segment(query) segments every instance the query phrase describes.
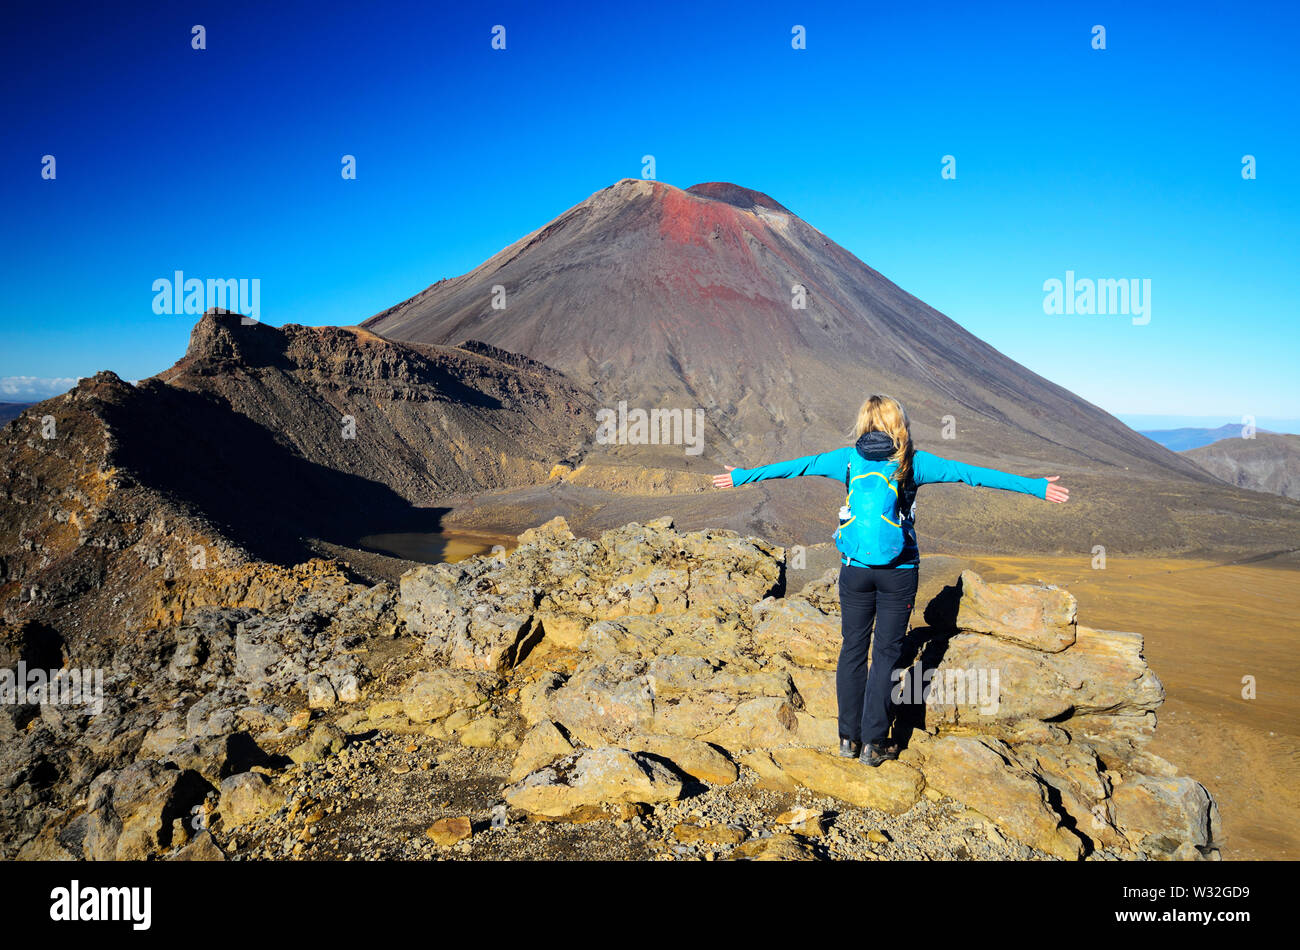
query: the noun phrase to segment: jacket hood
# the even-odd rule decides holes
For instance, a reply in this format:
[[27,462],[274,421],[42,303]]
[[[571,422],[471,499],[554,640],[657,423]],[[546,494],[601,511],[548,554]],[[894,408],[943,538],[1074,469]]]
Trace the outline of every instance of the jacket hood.
[[855,447],[859,455],[870,461],[885,461],[897,451],[894,443],[888,433],[881,431],[868,431],[858,438]]

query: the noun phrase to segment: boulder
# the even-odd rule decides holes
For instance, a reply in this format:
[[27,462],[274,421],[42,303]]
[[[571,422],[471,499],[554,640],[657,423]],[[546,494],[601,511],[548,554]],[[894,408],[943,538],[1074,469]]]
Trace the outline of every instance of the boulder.
[[726,785],[735,781],[739,774],[736,764],[723,753],[710,744],[697,740],[675,736],[643,735],[630,738],[626,747],[631,751],[647,753],[671,763],[677,770],[699,781],[717,785]]
[[284,794],[277,791],[263,774],[252,772],[243,772],[226,778],[221,782],[220,789],[221,796],[219,806],[224,826],[229,829],[254,821],[261,817],[278,811],[284,804]]
[[323,761],[341,750],[346,745],[346,735],[333,723],[324,722],[317,725],[308,736],[307,740],[292,749],[289,753],[289,757],[294,763],[305,764]]
[[216,736],[205,736],[184,741],[158,757],[183,769],[191,769],[199,773],[211,784],[215,786],[228,776],[249,770],[255,766],[274,767],[276,758],[263,751],[249,733],[242,732]]
[[542,720],[524,736],[516,755],[509,778],[509,782],[517,782],[530,773],[539,769],[572,752],[574,747],[567,737],[549,720]]
[[175,820],[189,821],[193,807],[201,804],[212,787],[196,771],[179,769],[155,760],[139,760],[118,771],[108,771],[96,777],[90,785],[82,843],[85,857],[90,860],[143,860],[171,849]]
[[1020,584],[987,584],[974,571],[966,570],[961,573],[961,597],[955,626],[962,631],[992,635],[1036,650],[1053,653],[1066,649],[1074,642],[1077,601],[1068,591],[1056,587]]
[[402,694],[403,711],[412,722],[422,723],[443,718],[455,712],[477,707],[486,700],[490,682],[483,677],[470,672],[446,669],[432,669],[417,672],[407,684]]
[[795,782],[818,793],[833,796],[856,806],[876,809],[891,814],[904,814],[917,802],[926,782],[917,769],[896,761],[887,761],[873,768],[857,760],[810,748],[789,748],[772,751],[771,757],[782,772]]
[[783,654],[798,666],[821,670],[835,670],[842,642],[840,614],[827,614],[805,600],[778,599],[769,597],[754,606],[752,612],[755,623],[754,641],[759,650],[766,654]]
[[472,837],[472,828],[470,818],[462,817],[443,818],[436,821],[426,830],[426,836],[442,847],[449,847]]
[[1029,846],[1066,860],[1077,860],[1083,853],[1083,839],[1062,826],[1061,816],[1051,807],[1046,786],[1030,773],[1012,762],[1006,746],[1000,742],[969,737],[946,737],[934,743],[929,750],[924,766],[924,776],[928,785],[984,815],[1009,836]]
[[583,807],[610,803],[657,802],[676,800],[682,793],[682,783],[671,770],[648,756],[621,748],[606,746],[600,748],[580,750],[528,775],[507,787],[503,796],[509,805],[546,817],[563,817]]
[[216,844],[211,834],[203,830],[175,854],[172,860],[194,862],[225,861],[227,856]]
[[508,729],[508,723],[503,719],[491,716],[485,716],[473,721],[457,732],[457,737],[462,745],[475,748],[492,748]]
[[779,833],[768,837],[751,839],[735,848],[728,856],[728,860],[783,861],[812,861],[818,859],[808,844],[797,835],[786,833]]
[[511,575],[510,566],[500,561],[479,559],[476,564],[440,564],[418,568],[401,575],[398,615],[412,633],[425,636],[425,649],[455,668],[470,670],[505,671],[518,664],[541,638],[543,629],[532,612],[539,594],[526,580]]
[[1211,857],[1222,834],[1218,805],[1201,784],[1186,776],[1155,776],[1135,774],[1126,777],[1112,792],[1116,825],[1135,851],[1157,859]]

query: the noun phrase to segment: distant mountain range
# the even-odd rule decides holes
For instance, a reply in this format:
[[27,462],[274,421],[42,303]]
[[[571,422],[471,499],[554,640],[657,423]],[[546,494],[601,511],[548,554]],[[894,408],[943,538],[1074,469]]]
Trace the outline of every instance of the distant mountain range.
[[1300,499],[1300,436],[1275,433],[1258,428],[1246,438],[1242,424],[1231,423],[1214,428],[1187,427],[1167,430],[1148,430],[1141,433],[1164,446],[1183,455],[1217,478],[1241,488]]
[[[1181,452],[1205,446],[1224,439],[1243,437],[1244,427],[1239,423],[1230,423],[1214,428],[1205,428],[1189,427],[1161,430],[1142,430],[1141,434],[1172,451]],[[1262,433],[1268,431],[1260,429],[1256,432]]]

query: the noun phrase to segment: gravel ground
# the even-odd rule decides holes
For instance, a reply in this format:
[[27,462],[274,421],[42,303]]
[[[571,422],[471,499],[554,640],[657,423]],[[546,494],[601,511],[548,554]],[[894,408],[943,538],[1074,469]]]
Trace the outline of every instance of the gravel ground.
[[[234,829],[213,828],[214,839],[230,859],[246,860],[714,860],[728,857],[741,844],[791,832],[778,818],[796,808],[814,812],[793,838],[812,858],[836,860],[1053,860],[1050,856],[1003,837],[986,818],[950,799],[925,798],[901,817],[852,806],[805,789],[779,791],[762,786],[756,773],[742,766],[739,781],[723,787],[691,782],[679,801],[653,806],[606,806],[577,821],[538,821],[515,809],[506,809],[500,795],[513,759],[512,751],[472,748],[429,737],[380,734],[357,742],[324,763],[292,767],[276,776],[287,803],[279,812]],[[448,847],[437,844],[424,833],[438,818],[469,818],[472,836]],[[1093,860],[1116,857],[1100,853]]]

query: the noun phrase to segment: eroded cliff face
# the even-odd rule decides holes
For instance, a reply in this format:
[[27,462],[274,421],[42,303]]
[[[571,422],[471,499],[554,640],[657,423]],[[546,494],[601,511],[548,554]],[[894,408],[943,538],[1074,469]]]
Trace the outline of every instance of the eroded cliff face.
[[[277,443],[309,464],[385,486],[410,504],[423,505],[451,493],[544,482],[554,465],[579,452],[593,431],[595,406],[589,395],[556,371],[527,358],[473,340],[456,347],[395,343],[358,328],[242,325],[235,314],[209,314],[195,327],[185,359],[159,377],[178,390],[219,397],[233,412],[273,435]],[[251,468],[263,464],[253,455]]]
[[[1072,595],[1059,588],[987,584],[970,571],[936,586],[909,640],[924,688],[904,691],[899,723],[908,744],[900,759],[874,769],[837,757],[834,682],[840,623],[831,575],[787,594],[783,548],[729,531],[679,532],[667,518],[579,539],[557,518],[520,536],[512,553],[411,570],[398,585],[357,583],[328,561],[285,568],[250,563],[172,586],[151,604],[154,628],[136,649],[69,650],[69,665],[107,665],[102,713],[49,704],[4,706],[0,767],[8,791],[0,821],[5,856],[80,858],[362,856],[428,857],[449,846],[490,857],[703,855],[743,858],[890,857],[1216,858],[1218,808],[1204,787],[1146,749],[1164,691],[1143,658],[1141,635],[1082,627]],[[49,645],[30,629],[7,636],[8,652],[37,660]],[[763,794],[799,795],[807,807],[764,815]],[[572,829],[559,839],[546,831],[558,822]]]

